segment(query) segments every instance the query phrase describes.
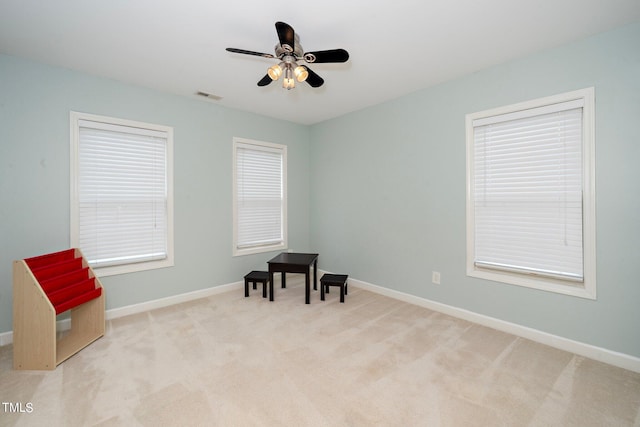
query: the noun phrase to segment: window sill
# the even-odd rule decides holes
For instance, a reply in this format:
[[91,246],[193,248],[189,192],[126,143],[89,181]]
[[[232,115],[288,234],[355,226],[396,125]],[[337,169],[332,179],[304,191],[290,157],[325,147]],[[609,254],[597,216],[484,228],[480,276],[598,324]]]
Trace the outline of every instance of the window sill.
[[474,266],[467,266],[467,276],[519,286],[588,299],[596,300],[595,283],[590,284],[588,280],[583,283],[578,283],[543,277],[486,269],[478,268]]
[[234,247],[233,256],[242,256],[261,253],[270,252],[287,249],[287,245],[284,243],[280,244],[250,247],[239,249]]
[[172,258],[167,258],[167,259],[129,264],[100,267],[92,267],[92,268],[98,277],[104,277],[117,275],[164,268],[173,267],[174,263]]

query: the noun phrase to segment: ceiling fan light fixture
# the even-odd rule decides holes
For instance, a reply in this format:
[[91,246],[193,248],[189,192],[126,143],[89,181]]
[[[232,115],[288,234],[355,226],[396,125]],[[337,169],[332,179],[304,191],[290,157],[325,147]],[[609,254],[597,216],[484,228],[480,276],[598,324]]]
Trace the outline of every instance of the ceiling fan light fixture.
[[283,81],[283,88],[287,89],[288,90],[295,88],[295,80],[292,78],[285,78]]
[[309,74],[307,70],[304,66],[297,66],[294,70],[294,74],[298,82],[304,82],[307,78]]
[[287,65],[284,72],[283,87],[284,88],[288,90],[293,89],[295,86],[295,82],[293,74],[293,70],[290,64],[287,64]]
[[267,73],[271,79],[275,81],[279,79],[279,78],[282,74],[283,73],[282,68],[280,65],[274,65],[268,69]]

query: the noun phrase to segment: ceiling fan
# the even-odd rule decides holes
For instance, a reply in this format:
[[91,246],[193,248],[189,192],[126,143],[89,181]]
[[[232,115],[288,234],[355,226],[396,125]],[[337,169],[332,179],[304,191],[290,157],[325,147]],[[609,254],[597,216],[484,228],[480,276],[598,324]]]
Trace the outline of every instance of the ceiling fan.
[[272,59],[280,59],[279,63],[269,68],[266,75],[256,85],[265,86],[283,76],[283,88],[290,90],[295,87],[295,81],[304,82],[315,88],[324,85],[324,80],[307,66],[297,64],[302,60],[308,63],[339,63],[346,62],[349,58],[348,52],[343,49],[339,49],[305,52],[299,42],[299,37],[291,26],[283,22],[275,22],[279,42],[275,47],[275,54],[270,54],[234,48],[226,48],[227,51],[235,53],[257,56]]

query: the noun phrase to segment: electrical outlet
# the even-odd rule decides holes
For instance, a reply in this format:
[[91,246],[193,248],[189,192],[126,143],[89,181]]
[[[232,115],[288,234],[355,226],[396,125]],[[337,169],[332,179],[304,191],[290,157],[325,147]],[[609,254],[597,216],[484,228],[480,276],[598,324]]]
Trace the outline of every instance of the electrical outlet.
[[435,284],[440,284],[441,282],[441,277],[440,272],[433,271],[432,274],[432,282]]

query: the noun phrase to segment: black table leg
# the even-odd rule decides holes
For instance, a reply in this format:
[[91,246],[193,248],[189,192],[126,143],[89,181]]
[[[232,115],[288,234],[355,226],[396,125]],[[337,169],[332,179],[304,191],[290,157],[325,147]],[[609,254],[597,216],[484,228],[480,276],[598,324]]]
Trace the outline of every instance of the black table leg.
[[270,301],[274,301],[274,276],[273,271],[269,271],[269,299]]
[[286,288],[286,274],[283,270],[281,273],[281,286],[282,288]]
[[310,281],[309,272],[308,272],[306,273],[305,274],[305,302],[306,304],[310,304]]
[[317,290],[317,257],[314,261],[314,290]]

